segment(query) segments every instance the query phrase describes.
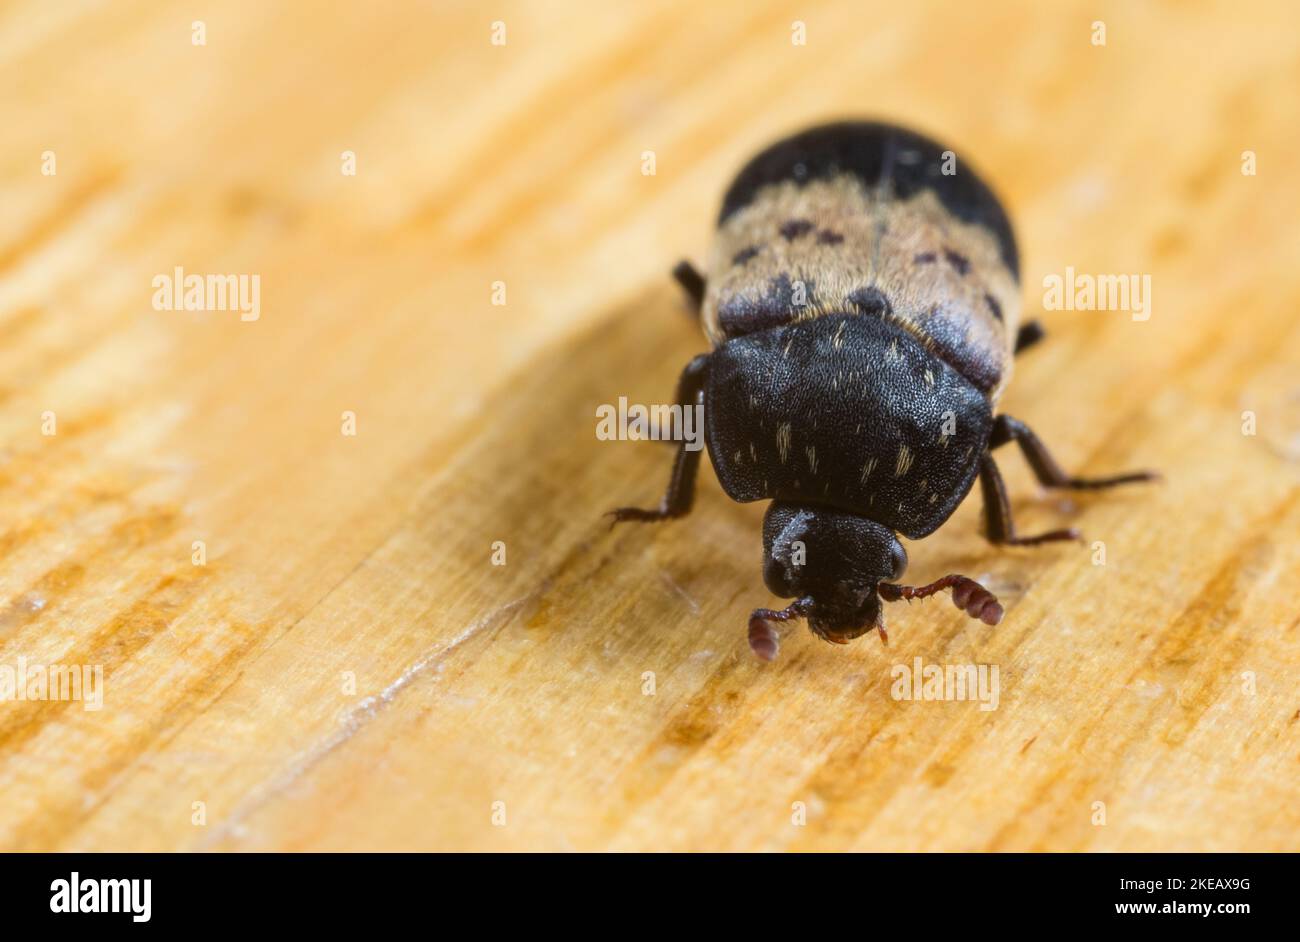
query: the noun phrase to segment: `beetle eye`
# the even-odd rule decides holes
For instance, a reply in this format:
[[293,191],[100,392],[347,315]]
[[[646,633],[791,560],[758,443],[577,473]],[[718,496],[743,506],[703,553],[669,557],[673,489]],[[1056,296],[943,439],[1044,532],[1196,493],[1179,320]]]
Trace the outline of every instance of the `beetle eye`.
[[796,592],[787,577],[787,569],[780,561],[769,555],[764,568],[764,582],[773,593],[779,597],[792,597]]
[[899,542],[895,541],[891,552],[893,569],[890,578],[896,580],[902,576],[906,570],[908,562],[908,558],[905,550]]

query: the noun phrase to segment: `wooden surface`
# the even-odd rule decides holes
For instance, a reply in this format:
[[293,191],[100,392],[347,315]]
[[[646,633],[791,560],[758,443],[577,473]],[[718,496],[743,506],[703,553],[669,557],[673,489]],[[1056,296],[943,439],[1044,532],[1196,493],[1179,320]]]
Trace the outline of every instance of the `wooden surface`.
[[[103,665],[104,709],[67,702],[0,703],[0,846],[13,849],[1300,849],[1300,238],[1299,45],[1289,4],[1076,4],[643,3],[338,3],[108,4],[22,0],[0,6],[0,206],[0,662]],[[1008,607],[997,629],[970,622],[943,601],[890,608],[891,644],[824,645],[799,628],[768,667],[750,657],[743,630],[749,609],[775,601],[761,585],[760,506],[729,503],[705,466],[695,514],[666,526],[607,530],[602,511],[658,498],[670,455],[661,444],[596,441],[597,404],[667,401],[679,368],[704,346],[666,272],[682,254],[703,259],[723,186],[757,146],[817,119],[879,115],[934,133],[970,155],[1010,205],[1022,244],[1026,314],[1044,316],[1050,339],[1022,361],[1003,407],[1039,430],[1066,466],[1088,474],[1150,465],[1167,474],[1165,485],[1077,497],[1043,494],[1014,454],[1000,458],[1022,528],[1076,525],[1107,546],[1104,567],[1086,546],[996,550],[980,540],[973,498],[932,538],[909,546],[913,582],[956,570],[987,580]],[[1153,313],[1042,311],[1042,278],[1065,270],[1152,275]],[[155,311],[151,279],[173,271],[259,274],[262,315]],[[893,700],[891,667],[923,662],[999,666],[1000,705]],[[191,20],[204,15],[207,45],[192,46]],[[491,20],[505,20],[507,45],[491,45]],[[792,21],[806,23],[807,46],[791,45]],[[1106,21],[1107,45],[1092,45],[1092,21]],[[1244,150],[1257,153],[1257,175],[1241,173]],[[506,282],[507,304],[491,304],[492,282]]]

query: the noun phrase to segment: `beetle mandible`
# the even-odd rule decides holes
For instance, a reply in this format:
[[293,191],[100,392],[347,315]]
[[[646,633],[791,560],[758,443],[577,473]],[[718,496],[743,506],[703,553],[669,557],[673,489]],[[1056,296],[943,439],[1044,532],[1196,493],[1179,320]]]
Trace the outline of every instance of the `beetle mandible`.
[[[1013,230],[996,196],[953,152],[918,134],[886,123],[846,122],[809,129],[764,149],[743,168],[725,195],[706,276],[684,261],[673,272],[691,299],[714,349],[693,359],[680,376],[676,400],[684,409],[703,401],[707,449],[722,489],[735,501],[771,500],[763,522],[764,582],[775,595],[795,601],[783,610],[756,609],[749,619],[749,642],[760,659],[774,659],[779,645],[773,622],[805,617],[813,634],[842,644],[874,628],[887,640],[880,602],[925,597],[950,587],[955,605],[992,626],[1004,613],[992,592],[956,573],[918,587],[899,585],[908,558],[896,534],[918,541],[940,527],[979,479],[986,537],[995,544],[1028,545],[1080,538],[1073,528],[1021,536],[1013,524],[1006,490],[991,451],[1009,442],[1016,442],[1040,483],[1047,487],[1096,489],[1155,478],[1145,471],[1095,478],[1070,477],[1025,424],[994,409],[1011,376],[1012,359],[1044,336],[1038,322],[1019,325],[1019,262]],[[666,493],[656,509],[619,508],[613,522],[662,520],[685,515],[692,505],[701,452],[679,444]]]

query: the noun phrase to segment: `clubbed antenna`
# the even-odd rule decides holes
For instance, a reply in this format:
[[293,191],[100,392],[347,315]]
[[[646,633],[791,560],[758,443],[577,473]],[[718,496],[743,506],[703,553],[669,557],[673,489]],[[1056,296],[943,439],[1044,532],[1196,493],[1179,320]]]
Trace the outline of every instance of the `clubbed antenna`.
[[811,605],[811,599],[806,597],[797,600],[783,610],[775,610],[762,608],[754,610],[749,618],[748,638],[751,649],[759,659],[769,662],[775,659],[779,650],[779,636],[773,623],[786,621],[804,616]]
[[883,583],[878,586],[879,595],[886,601],[909,600],[928,597],[948,588],[952,588],[952,599],[955,606],[964,610],[970,617],[978,619],[990,626],[998,624],[1005,612],[995,596],[976,581],[958,574],[951,574],[927,585],[917,587]]

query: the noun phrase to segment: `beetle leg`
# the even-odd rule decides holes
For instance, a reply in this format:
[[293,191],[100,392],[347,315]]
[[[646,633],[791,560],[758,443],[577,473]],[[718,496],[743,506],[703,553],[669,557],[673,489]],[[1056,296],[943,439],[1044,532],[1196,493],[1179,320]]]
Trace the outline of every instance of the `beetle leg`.
[[1013,353],[1016,357],[1045,338],[1045,330],[1040,321],[1036,320],[1027,323],[1019,328]]
[[1054,530],[1031,536],[1017,536],[1012,519],[1011,510],[1004,482],[990,454],[986,452],[981,456],[979,474],[984,505],[985,535],[993,544],[1032,545],[1053,541],[1081,539],[1081,534],[1074,528]]
[[673,276],[685,291],[692,302],[695,312],[698,316],[702,304],[705,291],[705,278],[694,266],[689,260],[683,260],[678,262],[672,271]]
[[1141,471],[1096,478],[1071,477],[1058,465],[1041,441],[1027,425],[1008,415],[998,415],[994,421],[988,447],[990,451],[1009,441],[1016,441],[1039,482],[1046,487],[1078,489],[1101,489],[1124,484],[1159,479],[1159,474],[1149,471]]
[[[690,450],[684,436],[678,444],[668,487],[658,507],[654,509],[627,507],[615,509],[607,514],[614,518],[611,525],[625,521],[656,521],[683,516],[689,512],[693,503],[695,484],[703,449]],[[709,354],[701,354],[693,359],[684,370],[679,380],[676,399],[683,409],[692,408],[700,402],[707,373]]]

